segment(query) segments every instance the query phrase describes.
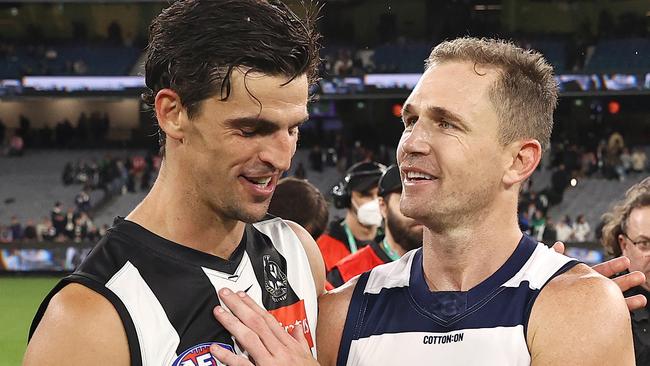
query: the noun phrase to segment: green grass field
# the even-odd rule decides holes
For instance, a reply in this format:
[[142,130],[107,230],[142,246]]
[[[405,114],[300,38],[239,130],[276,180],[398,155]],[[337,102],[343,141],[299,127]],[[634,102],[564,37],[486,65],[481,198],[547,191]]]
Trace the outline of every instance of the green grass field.
[[15,366],[21,364],[23,354],[25,350],[28,332],[31,321],[40,303],[45,296],[55,285],[59,278],[52,277],[0,277],[0,366]]

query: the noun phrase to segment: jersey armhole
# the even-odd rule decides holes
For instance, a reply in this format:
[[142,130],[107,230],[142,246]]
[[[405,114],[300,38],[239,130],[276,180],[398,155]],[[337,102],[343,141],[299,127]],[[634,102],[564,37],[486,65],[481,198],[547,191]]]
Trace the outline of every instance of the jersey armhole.
[[28,341],[31,339],[43,316],[52,298],[62,289],[69,284],[76,283],[84,286],[99,294],[108,300],[115,308],[121,320],[126,333],[130,356],[130,364],[133,366],[142,366],[141,352],[137,334],[133,321],[128,311],[123,303],[118,296],[103,285],[101,281],[95,280],[91,274],[85,274],[75,273],[62,279],[48,294],[39,307],[30,327]]
[[369,276],[371,271],[361,274],[355,286],[349,305],[346,319],[343,330],[337,358],[337,366],[343,366],[347,364],[349,354],[352,341],[359,337],[360,329],[363,324],[363,320],[366,304],[366,299],[364,293]]
[[543,289],[551,280],[560,275],[566,272],[575,266],[583,262],[575,260],[571,260],[565,264],[553,274],[535,294],[531,296],[526,306],[524,314],[524,333],[525,339],[528,339],[528,325],[533,306],[537,298]]

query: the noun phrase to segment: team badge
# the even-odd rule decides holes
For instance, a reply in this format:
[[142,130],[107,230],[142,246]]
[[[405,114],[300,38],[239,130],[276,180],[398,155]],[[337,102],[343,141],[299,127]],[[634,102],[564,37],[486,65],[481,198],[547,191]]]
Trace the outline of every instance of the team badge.
[[[215,359],[210,352],[210,346],[214,343],[203,343],[194,346],[184,352],[179,356],[176,359],[172,364],[172,366],[224,366],[224,364]],[[216,344],[234,353],[233,347],[227,344],[217,343]]]
[[285,274],[281,269],[279,265],[270,259],[270,255],[265,255],[263,258],[264,276],[265,288],[270,295],[273,301],[277,302],[285,300],[287,298],[288,288],[287,279]]

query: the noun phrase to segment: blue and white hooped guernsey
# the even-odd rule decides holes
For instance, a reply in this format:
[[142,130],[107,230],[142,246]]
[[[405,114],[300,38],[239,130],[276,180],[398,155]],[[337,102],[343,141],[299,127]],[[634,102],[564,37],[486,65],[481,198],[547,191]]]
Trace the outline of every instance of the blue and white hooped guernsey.
[[531,359],[526,341],[527,324],[534,302],[541,290],[551,279],[575,266],[579,262],[562,255],[524,235],[510,258],[492,276],[468,291],[451,291],[431,292],[424,279],[422,264],[422,249],[411,251],[397,261],[380,266],[360,276],[351,300],[345,324],[337,362],[337,366],[378,365],[444,365],[448,366],[485,365],[530,365]]

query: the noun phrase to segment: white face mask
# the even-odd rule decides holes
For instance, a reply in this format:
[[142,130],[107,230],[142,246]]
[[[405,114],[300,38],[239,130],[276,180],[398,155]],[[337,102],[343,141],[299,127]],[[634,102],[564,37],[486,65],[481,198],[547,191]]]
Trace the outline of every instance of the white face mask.
[[373,200],[365,203],[358,207],[357,212],[357,217],[360,223],[365,226],[380,226],[382,222],[382,218],[380,210],[378,198]]

